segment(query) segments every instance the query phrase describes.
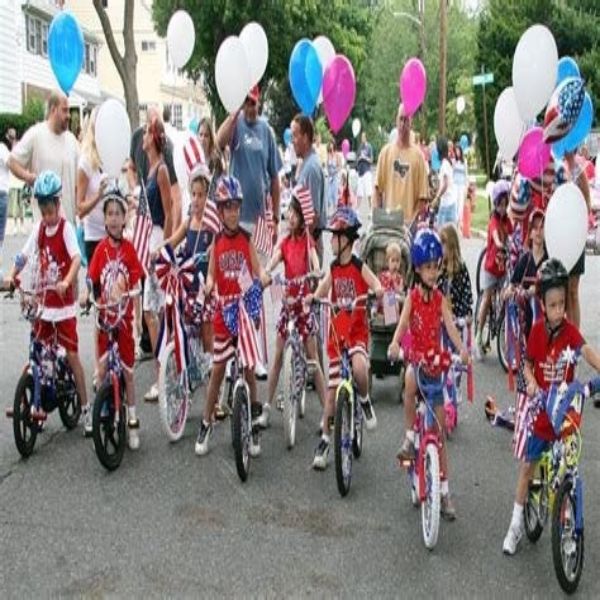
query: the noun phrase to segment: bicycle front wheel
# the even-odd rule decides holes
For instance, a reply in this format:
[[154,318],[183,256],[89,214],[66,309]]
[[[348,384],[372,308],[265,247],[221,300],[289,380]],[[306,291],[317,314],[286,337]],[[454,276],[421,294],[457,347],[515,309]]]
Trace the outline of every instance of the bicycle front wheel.
[[434,548],[437,542],[439,530],[440,513],[441,491],[439,456],[438,448],[434,443],[428,443],[425,449],[425,455],[423,460],[425,493],[425,498],[421,506],[422,520],[422,528],[424,544],[430,551]]
[[541,476],[529,482],[528,493],[524,509],[524,526],[527,537],[532,543],[537,542],[541,536],[548,514],[548,495],[547,482],[542,480]]
[[21,375],[15,393],[13,408],[13,430],[16,447],[20,454],[25,458],[29,457],[33,451],[38,431],[38,424],[31,417],[31,407],[33,403],[34,395],[34,383],[32,375],[26,372]]
[[555,572],[561,588],[567,593],[571,594],[576,591],[582,574],[584,558],[584,536],[583,529],[578,533],[576,526],[576,498],[572,478],[566,478],[560,485],[554,503],[552,517],[552,553]]
[[483,280],[483,265],[485,258],[486,250],[485,248],[481,250],[477,263],[475,280],[476,284],[476,292],[477,296],[482,295],[483,289],[482,278]]
[[286,343],[283,354],[283,425],[286,448],[290,449],[294,447],[296,435],[296,423],[298,411],[296,380],[294,353],[294,349],[291,343]]
[[107,470],[112,471],[118,468],[122,460],[125,451],[127,430],[125,402],[125,397],[121,398],[119,414],[116,415],[113,388],[112,384],[104,384],[98,393],[95,400],[92,417],[92,432],[95,450],[100,462]]
[[187,379],[184,373],[177,373],[177,368],[174,343],[172,340],[168,345],[165,352],[165,359],[160,363],[158,379],[158,385],[159,395],[158,399],[160,416],[164,431],[171,442],[177,441],[182,437],[186,424],[189,407],[189,392],[187,388]]
[[353,443],[352,438],[352,404],[348,389],[342,386],[337,395],[337,401],[336,414],[334,426],[334,448],[336,477],[339,493],[343,497],[347,495],[350,489],[352,470],[353,455],[352,448]]
[[81,415],[81,404],[72,373],[67,366],[63,381],[57,383],[57,395],[59,414],[62,422],[66,429],[71,430],[77,426]]
[[232,423],[233,445],[237,472],[242,482],[246,482],[249,472],[249,454],[250,438],[252,434],[250,421],[251,417],[249,413],[249,404],[246,390],[244,385],[239,385],[234,389]]

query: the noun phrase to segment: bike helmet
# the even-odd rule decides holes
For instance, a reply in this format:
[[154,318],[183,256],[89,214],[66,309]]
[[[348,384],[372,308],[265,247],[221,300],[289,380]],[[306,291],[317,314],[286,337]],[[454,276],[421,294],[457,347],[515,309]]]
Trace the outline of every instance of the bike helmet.
[[544,211],[540,208],[539,207],[533,209],[529,216],[528,221],[529,230],[531,230],[533,223],[535,219],[540,218],[542,219],[542,222],[545,218],[545,214]]
[[60,177],[50,170],[45,170],[40,173],[36,179],[34,184],[33,193],[40,206],[50,202],[57,203],[62,189],[62,185]]
[[105,215],[110,202],[116,202],[122,209],[124,214],[127,214],[128,208],[128,204],[126,198],[122,194],[118,187],[113,187],[106,190],[103,196],[103,212]]
[[503,180],[498,180],[494,185],[492,191],[492,198],[494,209],[497,209],[501,201],[504,199],[508,200],[510,197],[511,189],[511,185],[509,181]]
[[337,208],[334,214],[329,221],[325,229],[326,230],[338,235],[344,235],[353,241],[359,238],[358,231],[361,226],[361,224],[355,212],[351,207],[342,206]]
[[411,248],[411,261],[414,268],[418,268],[427,263],[432,262],[439,262],[442,258],[442,245],[438,234],[432,229],[421,229],[416,235]]
[[528,180],[520,175],[517,176],[511,190],[510,203],[511,214],[517,219],[520,220],[524,219],[529,208],[531,197],[531,186],[529,180]]
[[552,289],[564,287],[566,294],[568,286],[568,273],[561,261],[555,258],[552,258],[545,261],[540,268],[537,281],[537,288],[538,294],[543,301],[547,292]]
[[217,206],[222,206],[232,201],[240,203],[243,201],[243,195],[240,182],[233,176],[222,175],[217,182],[214,196],[214,200]]

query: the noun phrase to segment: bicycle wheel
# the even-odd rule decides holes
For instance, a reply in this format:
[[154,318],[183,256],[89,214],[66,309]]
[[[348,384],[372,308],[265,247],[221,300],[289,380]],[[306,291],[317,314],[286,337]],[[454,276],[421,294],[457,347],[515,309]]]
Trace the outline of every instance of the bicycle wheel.
[[298,412],[296,381],[294,350],[292,343],[286,343],[283,354],[283,424],[285,443],[288,450],[294,447],[296,435],[296,420]]
[[95,400],[92,417],[92,432],[95,450],[100,463],[108,470],[112,471],[118,468],[122,460],[125,451],[127,430],[126,419],[125,398],[122,394],[119,414],[116,415],[112,384],[108,383],[102,386],[97,395]]
[[158,399],[161,422],[169,441],[174,442],[179,440],[182,436],[185,428],[189,407],[189,392],[187,386],[187,375],[183,372],[178,374],[176,361],[174,341],[171,341],[167,346],[165,353],[165,358],[159,365],[158,386],[159,394]]
[[353,454],[355,458],[360,458],[362,453],[363,441],[363,420],[362,409],[358,401],[355,404],[354,431],[352,446]]
[[352,433],[351,429],[352,413],[352,403],[347,389],[344,387],[339,390],[337,400],[336,415],[334,425],[334,446],[336,479],[339,492],[342,497],[346,496],[349,491],[351,482],[353,457],[352,448]]
[[572,478],[566,478],[561,484],[556,495],[552,513],[552,551],[554,567],[557,578],[562,589],[569,594],[574,593],[578,586],[582,573],[584,558],[584,539],[583,528],[580,532],[576,532],[576,500]]
[[189,343],[189,357],[191,366],[188,370],[188,377],[190,393],[194,391],[202,384],[205,376],[205,365],[202,359],[202,346],[197,336],[198,335],[191,334],[188,339]]
[[528,539],[533,543],[538,541],[543,531],[544,526],[546,522],[548,513],[548,493],[546,481],[539,479],[529,482],[527,499],[524,508],[524,528]]
[[63,379],[57,383],[57,395],[59,414],[62,422],[66,429],[71,430],[77,426],[81,415],[81,403],[79,395],[77,391],[73,375],[67,366]]
[[441,491],[439,459],[439,454],[437,446],[433,443],[428,443],[425,449],[425,455],[423,460],[425,491],[425,499],[421,505],[423,538],[425,546],[430,550],[434,548],[437,542],[439,530],[440,513]]
[[37,435],[38,429],[37,423],[31,420],[30,408],[33,401],[34,391],[34,384],[32,375],[26,372],[21,375],[16,388],[13,407],[13,430],[16,447],[20,454],[25,458],[29,457],[33,451]]
[[476,285],[476,293],[478,297],[481,295],[483,290],[482,279],[483,264],[485,259],[486,248],[483,248],[480,253],[478,258],[476,270],[476,275],[475,279]]
[[237,386],[234,391],[232,423],[233,441],[233,445],[237,472],[242,482],[246,482],[249,472],[249,453],[250,437],[252,433],[250,424],[249,405],[245,386],[242,384]]

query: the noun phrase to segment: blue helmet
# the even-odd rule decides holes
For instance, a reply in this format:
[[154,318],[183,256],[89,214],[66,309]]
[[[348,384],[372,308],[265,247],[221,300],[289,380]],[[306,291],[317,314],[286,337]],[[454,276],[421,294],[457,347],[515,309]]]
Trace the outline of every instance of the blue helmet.
[[421,229],[417,234],[413,242],[411,249],[411,261],[414,268],[418,268],[427,263],[432,262],[439,262],[442,258],[442,245],[438,235],[433,229]]
[[508,202],[511,192],[511,185],[509,181],[503,180],[498,180],[494,185],[492,189],[492,197],[494,210],[498,208],[500,202],[504,199]]
[[58,203],[58,198],[62,189],[62,185],[60,177],[50,170],[45,170],[39,174],[34,183],[33,193],[39,204],[45,204],[49,202]]
[[330,219],[325,229],[335,234],[343,234],[353,240],[358,238],[358,231],[361,226],[361,224],[355,212],[351,207],[342,206],[337,208],[334,214]]

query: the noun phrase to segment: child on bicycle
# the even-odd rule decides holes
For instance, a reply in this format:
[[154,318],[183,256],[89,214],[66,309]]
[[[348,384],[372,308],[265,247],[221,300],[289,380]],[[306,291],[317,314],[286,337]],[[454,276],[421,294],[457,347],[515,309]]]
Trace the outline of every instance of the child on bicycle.
[[[218,298],[218,302],[214,322],[214,357],[203,414],[195,446],[195,454],[206,455],[209,449],[208,445],[212,429],[212,417],[228,360],[235,355],[235,344],[240,342],[239,338],[235,338],[228,328],[223,314],[226,306],[233,302],[238,302],[242,293],[240,281],[244,274],[259,278],[262,285],[267,286],[270,279],[260,264],[255,246],[251,241],[249,234],[240,228],[240,212],[243,196],[239,181],[233,177],[221,176],[217,182],[215,190],[215,199],[223,228],[214,241],[213,250],[210,254],[205,291],[207,297],[214,289]],[[262,407],[257,398],[256,381],[254,371],[254,364],[246,364],[244,368],[244,375],[249,387],[253,421],[261,415]],[[250,455],[254,457],[260,455],[260,446],[258,436],[253,434],[249,450]]]
[[[352,374],[358,390],[358,400],[361,404],[368,431],[376,428],[377,420],[368,393],[368,329],[366,305],[358,305],[350,313],[342,310],[333,318],[335,325],[331,324],[328,341],[329,371],[328,392],[324,408],[322,422],[322,435],[315,452],[313,468],[320,470],[326,469],[330,445],[330,430],[334,415],[336,389],[341,381],[341,342],[343,338],[348,345],[352,364]],[[368,266],[353,253],[353,245],[359,236],[358,231],[361,225],[354,210],[348,207],[338,207],[325,229],[332,233],[332,252],[335,257],[326,276],[319,285],[314,295],[315,298],[323,298],[331,292],[331,302],[343,305],[348,305],[371,289],[379,299],[383,294],[383,289],[378,279]],[[308,295],[307,302],[312,301],[312,296]]]
[[[417,234],[411,249],[411,259],[415,275],[415,285],[405,301],[399,322],[388,350],[391,360],[398,358],[400,351],[399,340],[409,331],[411,340],[405,377],[404,414],[406,433],[397,457],[401,462],[414,459],[415,453],[415,438],[413,429],[416,416],[416,404],[417,382],[415,369],[417,364],[432,356],[441,354],[442,328],[443,324],[451,341],[460,354],[464,363],[468,362],[468,355],[462,343],[461,337],[455,326],[449,303],[436,286],[439,275],[439,269],[443,254],[441,242],[436,232],[425,228]],[[455,517],[455,510],[450,498],[448,480],[448,459],[445,441],[441,451],[441,471],[442,515],[452,521]],[[439,396],[435,398],[434,405],[436,416],[442,431],[445,427],[445,417],[443,393],[441,387]],[[423,376],[427,381],[439,379],[439,373],[427,372]]]
[[[82,408],[84,435],[89,436],[92,432],[92,417],[86,391],[84,370],[78,352],[78,340],[76,314],[75,289],[81,257],[75,231],[72,225],[62,216],[60,203],[62,184],[60,177],[48,169],[39,174],[34,184],[33,193],[38,203],[42,220],[35,225],[22,251],[25,262],[19,267],[23,268],[27,260],[37,256],[43,309],[40,319],[35,322],[34,336],[43,343],[52,343],[56,331],[58,343],[65,349],[69,365],[73,373]],[[9,275],[9,281],[13,283],[19,270],[14,265]]]
[[537,285],[537,292],[542,303],[543,317],[534,322],[528,339],[525,363],[525,374],[527,399],[522,413],[517,415],[515,430],[514,449],[516,457],[522,460],[519,471],[512,517],[503,545],[504,554],[512,555],[516,552],[524,531],[524,506],[528,491],[528,483],[534,473],[536,464],[554,439],[552,426],[544,409],[540,409],[540,402],[545,402],[537,395],[540,390],[546,392],[553,383],[571,382],[575,375],[573,367],[565,362],[562,357],[564,351],[579,351],[587,363],[600,372],[600,354],[586,343],[578,329],[566,318],[566,304],[568,285],[568,273],[559,259],[549,259],[540,267]]
[[[109,321],[121,317],[117,325],[116,339],[123,367],[128,413],[128,445],[131,450],[137,450],[139,446],[139,421],[136,414],[136,403],[133,370],[135,358],[135,345],[133,327],[133,299],[123,298],[123,295],[138,288],[143,275],[143,268],[132,243],[124,237],[128,206],[127,201],[118,190],[111,190],[103,197],[103,207],[106,235],[99,243],[88,268],[88,275],[93,287],[94,296],[100,304],[115,305],[101,311],[100,318]],[[109,333],[98,327],[97,332],[97,354],[99,358],[98,381],[103,381],[106,371],[109,342]],[[119,311],[121,302],[127,302],[122,316]]]
[[490,307],[493,292],[501,287],[506,275],[507,247],[508,236],[512,233],[512,225],[507,214],[507,210],[511,189],[510,182],[501,179],[493,185],[492,196],[494,209],[488,225],[486,253],[482,272],[482,283],[483,295],[479,313],[476,317],[478,321],[476,345],[480,358],[487,350],[483,348],[482,333]]
[[[292,315],[295,319],[297,330],[303,340],[307,359],[316,362],[314,377],[315,387],[323,407],[325,400],[325,384],[323,374],[318,360],[316,335],[317,325],[314,313],[305,309],[302,298],[309,293],[309,281],[301,285],[286,286],[286,296],[282,305],[279,319],[276,326],[277,332],[275,357],[268,379],[268,400],[263,409],[269,416],[281,370],[283,350],[287,334],[287,324]],[[319,270],[319,262],[314,241],[306,226],[306,218],[310,216],[304,213],[303,206],[298,199],[298,195],[307,194],[311,204],[309,189],[297,187],[293,192],[288,211],[289,234],[279,243],[266,267],[268,274],[283,260],[286,279],[300,278],[310,272]],[[293,298],[295,302],[290,305],[289,298]]]

